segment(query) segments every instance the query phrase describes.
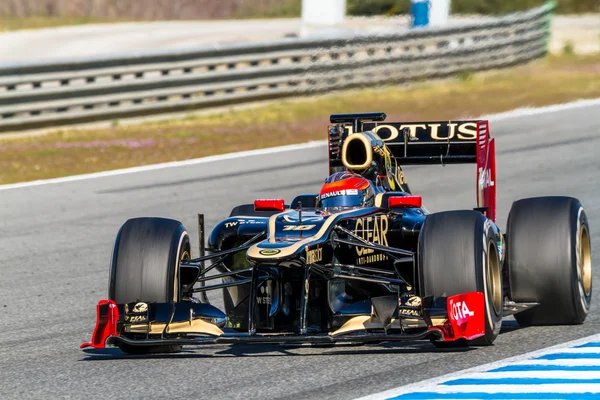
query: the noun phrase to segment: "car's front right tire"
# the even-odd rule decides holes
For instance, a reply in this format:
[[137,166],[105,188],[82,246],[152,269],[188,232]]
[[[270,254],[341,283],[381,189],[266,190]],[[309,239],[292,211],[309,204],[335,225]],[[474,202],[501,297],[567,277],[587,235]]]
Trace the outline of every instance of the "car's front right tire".
[[503,307],[503,293],[501,264],[498,252],[498,236],[492,227],[491,222],[480,212],[468,210],[462,211],[450,211],[431,214],[426,219],[420,233],[418,250],[419,262],[419,279],[421,296],[449,296],[470,292],[483,292],[485,300],[485,335],[466,344],[473,345],[491,345],[498,335],[502,325]]

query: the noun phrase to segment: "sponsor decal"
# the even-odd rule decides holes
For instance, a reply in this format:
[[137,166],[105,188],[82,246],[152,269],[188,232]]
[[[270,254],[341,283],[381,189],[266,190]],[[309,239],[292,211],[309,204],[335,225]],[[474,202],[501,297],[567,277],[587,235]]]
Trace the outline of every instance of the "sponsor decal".
[[[367,241],[384,246],[388,246],[387,233],[388,233],[389,221],[387,215],[378,216],[359,218],[356,221],[355,234]],[[375,254],[375,250],[362,247],[356,247],[357,256],[357,264],[362,265],[387,260],[389,256],[379,253]]]
[[421,298],[417,296],[412,296],[407,299],[406,304],[407,306],[416,307],[420,307],[421,305]]
[[259,254],[266,256],[271,256],[279,254],[282,251],[278,249],[264,249],[259,252]]
[[140,315],[139,316],[133,315],[134,316],[131,315],[127,316],[126,317],[125,322],[134,323],[143,323],[147,322],[147,320],[146,316]]
[[456,301],[450,300],[450,316],[457,322],[459,326],[467,322],[469,318],[473,317],[476,314],[470,310],[466,302],[462,301]]
[[313,229],[316,225],[284,225],[283,227],[283,231],[302,231],[309,230]]
[[362,265],[384,261],[388,260],[388,259],[387,255],[383,254],[371,254],[373,255],[368,255],[363,257],[359,257],[357,260],[357,264]]
[[355,189],[341,189],[343,190],[339,190],[321,194],[319,199],[323,200],[332,197],[348,195],[357,195],[359,190]]
[[399,315],[402,317],[420,317],[420,312],[417,310],[404,308],[400,308],[399,311]]
[[[125,322],[128,323],[143,323],[147,322],[148,303],[139,302],[135,304],[131,311],[131,314],[127,313],[126,309]],[[132,314],[143,314],[141,315],[130,315]]]
[[[411,296],[407,298],[405,297],[400,299],[399,316],[404,317],[421,317],[420,306],[421,308],[421,298],[417,296]],[[413,309],[418,307],[419,309]]]
[[495,182],[491,179],[491,169],[488,168],[484,170],[483,168],[479,168],[479,188],[482,190],[486,188],[492,187],[495,186]]
[[267,305],[271,305],[272,303],[272,287],[270,279],[269,281],[265,282],[265,284],[260,286],[260,294],[257,298],[257,302],[258,304]]
[[137,313],[147,312],[148,308],[148,307],[147,303],[139,302],[141,303],[136,303],[136,304],[133,309],[132,312]]
[[234,227],[238,225],[249,224],[266,224],[267,222],[266,220],[246,219],[240,219],[236,221],[227,222],[224,224],[225,228],[229,228]]
[[[396,140],[406,128],[409,134],[409,139],[416,140],[420,137],[427,136],[433,140],[446,141],[453,139],[458,140],[463,140],[472,141],[477,139],[477,122],[451,122],[449,123],[434,123],[400,124],[379,124],[370,130],[378,135],[384,142]],[[352,127],[348,126],[349,134],[353,134]]]
[[241,224],[265,224],[266,222],[267,221],[263,220],[245,219],[241,219],[237,221]]
[[306,251],[306,262],[307,264],[311,264],[319,262],[323,260],[323,250],[324,249],[320,248],[309,250],[307,246]]

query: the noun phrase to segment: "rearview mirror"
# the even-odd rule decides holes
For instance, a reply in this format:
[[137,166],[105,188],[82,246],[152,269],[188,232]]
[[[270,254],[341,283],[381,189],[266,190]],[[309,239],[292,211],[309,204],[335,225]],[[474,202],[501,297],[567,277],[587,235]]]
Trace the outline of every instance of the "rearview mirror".
[[276,211],[283,212],[285,208],[284,199],[258,199],[254,201],[254,207],[255,211]]
[[397,208],[418,208],[422,207],[422,196],[392,196],[388,198],[388,208],[392,209]]

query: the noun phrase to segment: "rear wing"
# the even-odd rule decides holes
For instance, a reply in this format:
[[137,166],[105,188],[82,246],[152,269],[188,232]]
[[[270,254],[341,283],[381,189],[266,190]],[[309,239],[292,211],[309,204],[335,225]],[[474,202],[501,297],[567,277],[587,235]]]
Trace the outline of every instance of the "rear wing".
[[346,137],[354,133],[368,131],[376,133],[384,142],[400,166],[435,164],[443,165],[469,163],[477,164],[476,186],[477,190],[477,204],[491,220],[495,221],[496,211],[495,162],[495,140],[490,138],[488,120],[471,120],[428,122],[385,122],[385,113],[377,112],[375,113],[345,114],[332,114],[329,121],[336,125],[329,126],[329,150],[330,174],[343,167],[341,153],[342,145]]

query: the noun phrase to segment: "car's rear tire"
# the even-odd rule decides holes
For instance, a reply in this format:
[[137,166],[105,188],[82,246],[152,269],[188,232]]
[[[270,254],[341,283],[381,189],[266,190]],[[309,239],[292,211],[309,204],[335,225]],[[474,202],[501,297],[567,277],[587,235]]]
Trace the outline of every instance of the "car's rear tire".
[[[161,218],[135,218],[127,221],[120,230],[117,236],[114,247],[109,278],[109,298],[119,304],[135,302],[156,303],[178,302],[181,297],[179,283],[179,261],[191,257],[191,251],[189,237],[183,225],[179,222],[174,220]],[[135,354],[162,353],[172,353],[180,350],[181,346],[163,346],[139,347],[122,344],[118,346],[125,352]]]
[[469,342],[460,341],[455,345],[491,345],[498,335],[501,327],[503,311],[502,274],[497,242],[498,236],[488,219],[479,212],[467,210],[463,211],[451,211],[432,214],[427,217],[420,233],[418,252],[419,260],[419,283],[421,296],[448,296],[475,291],[484,293],[486,318],[485,335]]
[[507,251],[506,256],[512,300],[516,302],[539,302],[540,305],[514,315],[520,326],[578,324],[584,323],[590,307],[592,290],[591,246],[589,226],[585,212],[578,200],[570,197],[539,197],[519,200],[512,205],[507,224]]

